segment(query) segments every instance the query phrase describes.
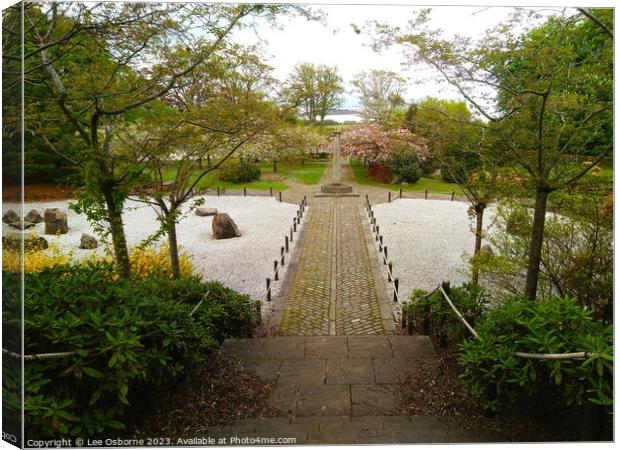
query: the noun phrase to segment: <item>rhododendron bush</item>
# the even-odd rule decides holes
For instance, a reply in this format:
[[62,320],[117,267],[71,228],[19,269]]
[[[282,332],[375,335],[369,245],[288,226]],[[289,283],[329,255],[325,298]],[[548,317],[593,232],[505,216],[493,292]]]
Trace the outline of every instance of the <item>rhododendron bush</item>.
[[423,162],[431,156],[425,140],[405,129],[384,130],[377,124],[370,124],[368,125],[353,126],[342,132],[341,139],[341,147],[343,155],[356,157],[369,163],[382,162],[386,161],[391,154],[395,149],[404,150],[409,150],[415,154],[419,162]]

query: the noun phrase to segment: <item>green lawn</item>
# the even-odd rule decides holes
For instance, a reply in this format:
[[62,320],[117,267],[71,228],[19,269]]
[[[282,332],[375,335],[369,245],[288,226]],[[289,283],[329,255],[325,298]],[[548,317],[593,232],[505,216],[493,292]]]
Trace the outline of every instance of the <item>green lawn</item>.
[[[326,161],[310,161],[302,165],[298,163],[278,162],[278,170],[277,175],[295,180],[308,185],[318,184],[325,170],[327,163]],[[232,189],[242,189],[245,187],[251,190],[268,190],[271,188],[275,191],[284,191],[290,187],[283,181],[267,179],[263,177],[256,181],[245,183],[234,183],[222,181],[218,179],[218,170],[209,173],[201,179],[197,186],[198,189],[214,189],[218,187]],[[273,166],[271,162],[258,163],[262,175],[273,174]],[[164,169],[164,181],[172,181],[175,177],[175,172],[173,167]],[[195,169],[190,179],[190,184],[202,173],[202,169]]]
[[[292,179],[300,183],[311,185],[314,185],[318,184],[324,172],[327,165],[327,161],[306,161],[303,165],[298,163],[278,162],[277,167],[277,175]],[[265,162],[258,165],[262,174],[274,174],[273,169],[273,164]]]
[[351,165],[356,181],[362,185],[370,185],[395,191],[401,188],[405,191],[416,192],[423,192],[427,190],[430,192],[439,193],[450,193],[453,191],[459,194],[460,190],[457,184],[445,182],[445,181],[422,177],[417,182],[404,186],[399,185],[401,184],[384,183],[373,180],[367,173],[367,168],[365,165],[351,159]]
[[[242,189],[245,187],[251,190],[268,190],[272,187],[274,191],[283,191],[288,189],[288,185],[280,181],[272,180],[260,179],[256,181],[245,183],[232,183],[219,180],[217,176],[217,170],[209,173],[201,179],[197,186],[198,189],[214,189],[218,187],[233,189]],[[169,168],[164,171],[164,180],[169,181],[173,180],[175,176],[174,168]],[[199,169],[195,169],[190,179],[190,183],[194,181],[202,171]]]

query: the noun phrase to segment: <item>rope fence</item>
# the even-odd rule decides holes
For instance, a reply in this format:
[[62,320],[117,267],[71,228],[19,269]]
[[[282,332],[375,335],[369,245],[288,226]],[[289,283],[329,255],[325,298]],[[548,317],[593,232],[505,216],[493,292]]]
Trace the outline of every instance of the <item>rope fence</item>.
[[289,230],[289,234],[284,236],[284,246],[280,247],[280,255],[279,259],[274,260],[273,277],[266,278],[266,301],[271,303],[273,295],[273,286],[275,282],[280,280],[280,268],[284,268],[286,260],[285,259],[285,255],[289,253],[291,249],[290,243],[291,245],[294,238],[294,234],[298,231],[297,228],[301,223],[307,204],[307,197],[305,194],[299,206],[296,215],[293,219],[293,223]]
[[[540,353],[514,352],[513,355],[517,357],[527,359],[550,360],[582,360],[588,358],[593,355],[589,352],[550,353]],[[438,291],[442,293],[442,298],[446,301],[455,314],[458,319],[475,339],[479,339],[479,335],[471,324],[467,320],[454,304],[448,294],[449,286],[449,282],[444,282],[428,294],[423,297],[418,298],[414,304],[422,299],[427,298],[434,293]],[[405,318],[405,314],[403,313],[402,328],[408,328],[408,334],[412,334],[413,328],[411,323],[408,324]]]
[[[269,187],[269,190],[250,190],[246,187],[233,189],[218,186],[214,188],[206,188],[195,190],[193,195],[210,195],[223,196],[227,195],[240,196],[253,196],[274,197],[274,190],[273,187]],[[279,202],[282,202],[282,191],[277,191],[275,194]]]
[[424,199],[428,199],[430,194],[436,197],[449,197],[450,201],[454,201],[456,197],[457,193],[456,191],[446,192],[430,192],[427,190],[423,191],[403,191],[403,188],[399,188],[399,191],[393,195],[393,192],[389,190],[387,192],[387,202],[390,203],[393,198],[403,199],[404,198],[417,199],[424,195]]
[[[23,355],[24,361],[51,360],[49,359],[61,359],[77,355],[78,353],[74,351],[70,351],[66,352],[61,352],[49,353],[35,354]],[[210,291],[208,289],[202,298],[194,307],[187,316],[191,318],[204,302],[204,299],[209,295]],[[2,354],[15,359],[21,359],[22,355],[4,348],[2,348]],[[159,333],[159,331],[154,331],[140,337],[141,340],[151,337]]]

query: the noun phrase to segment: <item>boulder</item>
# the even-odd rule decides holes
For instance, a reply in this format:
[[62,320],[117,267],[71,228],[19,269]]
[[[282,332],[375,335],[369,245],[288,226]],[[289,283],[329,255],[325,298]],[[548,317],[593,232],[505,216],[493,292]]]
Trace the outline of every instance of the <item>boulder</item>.
[[44,222],[44,218],[35,210],[33,208],[24,218],[25,220],[34,224],[38,224],[39,223]]
[[480,253],[483,254],[490,256],[494,256],[495,254],[495,253],[492,247],[488,244],[483,244],[480,249]]
[[5,223],[10,224],[10,223],[18,221],[20,219],[16,212],[10,209],[6,211],[6,212],[3,216],[2,221]]
[[[43,250],[48,248],[48,243],[46,239],[37,235],[30,233],[24,233],[24,251],[36,251]],[[17,233],[10,233],[3,236],[2,239],[3,249],[17,251],[21,251],[21,236]]]
[[67,214],[63,212],[56,208],[45,209],[44,215],[45,225],[45,234],[66,234],[68,231]]
[[241,235],[235,223],[230,216],[226,213],[218,213],[213,216],[212,227],[213,235],[214,239],[226,239],[233,238],[241,236]]
[[90,235],[83,233],[81,237],[80,245],[79,248],[82,249],[94,249],[98,247],[98,242],[96,238]]
[[13,222],[9,223],[9,226],[21,230],[30,228],[35,226],[37,224],[28,221],[26,220],[20,220]]
[[217,214],[217,208],[207,208],[199,207],[195,209],[195,214],[202,217],[207,216],[213,216]]

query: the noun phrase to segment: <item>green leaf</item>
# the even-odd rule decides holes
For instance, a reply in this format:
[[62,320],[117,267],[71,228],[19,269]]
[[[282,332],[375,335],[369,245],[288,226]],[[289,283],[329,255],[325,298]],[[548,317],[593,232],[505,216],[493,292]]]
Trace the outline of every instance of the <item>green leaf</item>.
[[84,367],[83,370],[87,375],[93,378],[99,379],[103,378],[104,374],[95,369],[88,367]]

